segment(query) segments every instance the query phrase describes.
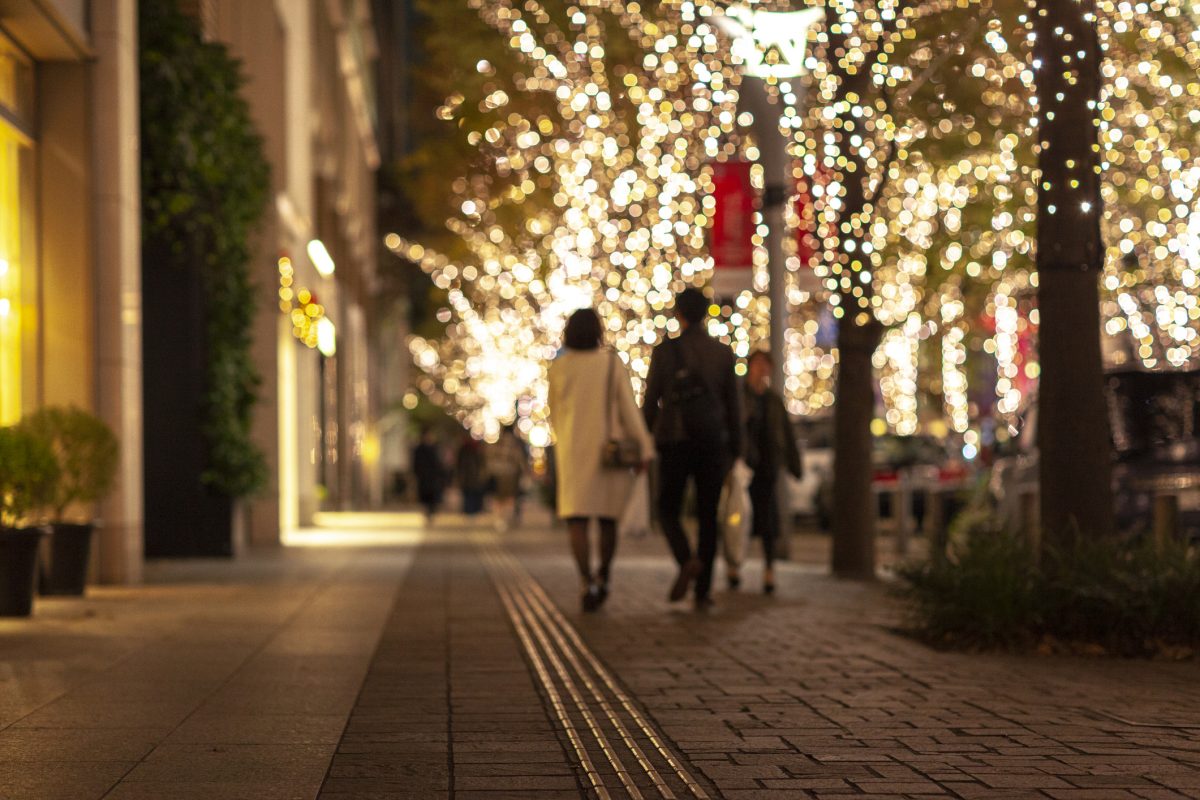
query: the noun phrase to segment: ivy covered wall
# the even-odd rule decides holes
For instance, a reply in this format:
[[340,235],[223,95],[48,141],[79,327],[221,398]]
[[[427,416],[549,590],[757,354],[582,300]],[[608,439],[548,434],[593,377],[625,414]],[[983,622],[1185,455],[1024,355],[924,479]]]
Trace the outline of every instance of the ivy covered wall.
[[[251,423],[260,381],[250,353],[255,298],[250,276],[251,238],[265,210],[269,194],[269,166],[241,90],[244,80],[240,66],[220,43],[204,42],[197,21],[180,11],[178,0],[142,0],[139,4],[143,259],[147,456],[147,551],[153,555],[221,554],[225,549],[226,533],[189,528],[201,524],[211,527],[225,518],[231,501],[261,489],[267,476],[264,456],[250,440]],[[196,502],[210,506],[211,519],[200,523],[183,507]]]

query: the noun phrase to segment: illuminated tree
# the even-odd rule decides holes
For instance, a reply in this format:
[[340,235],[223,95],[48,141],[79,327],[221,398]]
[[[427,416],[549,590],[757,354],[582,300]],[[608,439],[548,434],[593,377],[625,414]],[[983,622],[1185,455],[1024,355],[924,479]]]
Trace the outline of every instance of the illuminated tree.
[[[989,442],[991,419],[1011,421],[1039,376],[1037,333],[1038,114],[1030,8],[1022,0],[889,2],[829,2],[824,26],[812,34],[805,77],[772,85],[781,127],[792,140],[798,191],[808,199],[791,221],[813,225],[818,254],[810,264],[796,251],[789,260],[785,396],[793,413],[818,414],[836,403],[838,418],[838,573],[873,575],[869,461],[871,430],[953,432],[969,458]],[[710,265],[704,241],[711,206],[709,161],[758,156],[747,116],[738,106],[739,68],[713,18],[718,10],[713,2],[678,0],[663,3],[467,0],[427,5],[439,25],[434,45],[464,69],[433,72],[428,81],[446,95],[438,114],[451,133],[424,151],[416,172],[428,221],[446,221],[444,237],[389,238],[392,249],[420,264],[444,293],[447,335],[412,340],[422,391],[448,405],[481,436],[515,415],[535,445],[548,441],[543,403],[545,362],[555,351],[564,315],[576,306],[594,303],[610,323],[610,339],[640,379],[651,346],[672,329],[667,310],[673,291],[708,280]],[[1192,14],[1175,0],[1143,4],[1103,0],[1095,22],[1104,55],[1099,113],[1102,209],[1094,205],[1104,242],[1101,314],[1110,337],[1133,338],[1132,356],[1146,367],[1193,365],[1197,360],[1200,170],[1198,48]],[[713,314],[708,326],[743,355],[764,336],[771,309],[749,291]],[[840,317],[837,347],[823,343],[822,307]],[[879,377],[883,417],[875,419],[875,377]],[[466,5],[478,12],[478,20],[463,20]],[[1042,226],[1045,242],[1061,226]],[[840,369],[837,395],[829,380]]]
[[[849,577],[874,577],[874,510],[871,498],[871,425],[875,415],[875,367],[893,365],[882,386],[894,428],[915,433],[916,351],[922,333],[948,329],[942,337],[944,394],[958,406],[965,396],[959,369],[964,331],[963,282],[953,272],[971,246],[995,246],[962,225],[964,215],[979,206],[992,207],[1008,198],[991,194],[986,183],[958,193],[962,181],[997,178],[1005,159],[974,152],[986,146],[1003,155],[996,139],[1008,117],[1006,108],[978,118],[971,105],[986,107],[994,75],[965,71],[964,55],[982,40],[977,9],[951,2],[868,2],[829,2],[807,85],[810,110],[799,121],[798,156],[804,178],[821,189],[818,207],[819,234],[826,247],[817,274],[824,279],[838,322],[838,373],[835,412],[834,515],[834,572]],[[944,243],[946,275],[931,273],[927,252]],[[942,300],[934,309],[922,308],[926,290],[946,285],[946,293],[928,292]],[[1020,68],[1001,73],[1000,87],[1019,78]],[[980,278],[979,264],[971,258],[965,268],[968,278]],[[956,428],[967,422],[960,408],[950,408]],[[925,314],[934,311],[932,329],[927,328]]]
[[[860,498],[868,485],[863,444],[871,377],[863,352],[884,325],[883,346],[874,351],[889,427],[901,433],[916,431],[919,379],[914,382],[921,348],[937,351],[935,377],[949,427],[963,434],[967,451],[981,443],[977,412],[967,400],[965,363],[981,356],[994,360],[997,417],[1010,419],[1042,369],[1029,345],[1041,321],[1038,302],[1073,315],[1063,330],[1042,337],[1041,357],[1057,368],[1085,363],[1072,340],[1091,348],[1091,378],[1070,390],[1070,404],[1054,429],[1073,455],[1095,465],[1096,475],[1064,487],[1075,471],[1060,464],[1042,496],[1065,499],[1073,511],[1047,513],[1048,526],[1079,525],[1098,535],[1108,529],[1103,403],[1098,381],[1096,294],[1054,302],[1064,270],[1040,281],[1034,258],[1041,257],[1041,278],[1090,232],[1092,254],[1070,256],[1093,270],[1085,285],[1103,268],[1103,315],[1110,336],[1132,335],[1137,359],[1147,368],[1197,364],[1197,262],[1200,90],[1195,18],[1182,3],[1102,2],[1095,22],[1103,55],[1101,88],[1069,85],[1077,93],[1091,91],[1101,134],[1099,186],[1079,178],[1085,153],[1095,161],[1093,116],[1058,117],[1057,134],[1083,144],[1083,151],[1040,154],[1050,185],[1074,194],[1072,211],[1064,215],[1062,199],[1043,194],[1041,219],[1057,218],[1041,227],[1042,256],[1034,237],[1039,191],[1038,110],[1032,14],[1026,3],[990,2],[827,8],[829,30],[821,37],[808,87],[810,110],[801,122],[797,154],[808,181],[828,187],[817,206],[826,259],[818,266],[842,318],[838,407],[841,438],[837,511],[858,510],[839,526],[837,569],[848,574],[871,574],[870,518]],[[1051,19],[1050,32],[1061,37],[1072,25]],[[1062,86],[1042,89],[1057,103]]]
[[[736,152],[736,86],[720,56],[724,45],[706,19],[712,11],[690,2],[660,4],[646,17],[637,3],[513,3],[469,2],[511,48],[503,69],[483,58],[474,67],[479,75],[494,76],[479,87],[481,99],[470,107],[462,92],[452,92],[437,114],[466,128],[465,140],[480,153],[469,174],[452,182],[458,212],[446,222],[460,250],[457,258],[396,237],[388,242],[395,250],[420,263],[449,297],[446,319],[452,334],[440,342],[413,339],[414,357],[427,374],[422,386],[428,395],[446,397],[477,434],[489,436],[514,415],[535,444],[546,444],[544,369],[555,350],[566,315],[575,308],[593,304],[607,322],[612,343],[632,367],[637,382],[647,373],[649,348],[676,325],[666,312],[675,291],[706,278],[705,232],[709,177],[704,163]],[[748,294],[709,327],[735,341],[743,356],[764,317]]]

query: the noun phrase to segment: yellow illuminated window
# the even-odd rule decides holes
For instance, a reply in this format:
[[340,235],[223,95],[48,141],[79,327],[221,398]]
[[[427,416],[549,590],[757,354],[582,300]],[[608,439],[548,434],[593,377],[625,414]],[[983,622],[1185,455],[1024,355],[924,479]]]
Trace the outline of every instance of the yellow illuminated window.
[[21,414],[21,293],[20,289],[21,263],[20,142],[7,125],[0,123],[0,425],[7,425],[17,421]]
[[22,414],[22,386],[28,376],[22,374],[22,327],[32,324],[24,306],[22,280],[30,281],[27,249],[22,247],[22,232],[27,223],[28,208],[22,209],[22,200],[27,200],[25,186],[28,148],[32,143],[29,133],[32,102],[32,70],[27,60],[7,38],[0,34],[0,425],[13,424]]

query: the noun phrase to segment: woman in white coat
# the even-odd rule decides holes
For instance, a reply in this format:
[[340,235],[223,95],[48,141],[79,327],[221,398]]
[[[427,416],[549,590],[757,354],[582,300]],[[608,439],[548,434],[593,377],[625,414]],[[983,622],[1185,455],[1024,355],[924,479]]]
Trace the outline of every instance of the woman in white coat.
[[[611,440],[636,442],[643,470],[654,457],[654,444],[635,400],[628,371],[618,355],[601,347],[602,326],[596,311],[581,308],[569,318],[564,335],[564,350],[549,368],[549,411],[556,438],[555,453],[558,515],[567,522],[572,549],[583,584],[582,610],[595,611],[607,597],[611,564],[616,550],[617,521],[627,502],[634,479],[633,469],[607,467],[602,463],[606,443]],[[589,522],[597,518],[600,531],[600,564],[596,574],[592,574]]]

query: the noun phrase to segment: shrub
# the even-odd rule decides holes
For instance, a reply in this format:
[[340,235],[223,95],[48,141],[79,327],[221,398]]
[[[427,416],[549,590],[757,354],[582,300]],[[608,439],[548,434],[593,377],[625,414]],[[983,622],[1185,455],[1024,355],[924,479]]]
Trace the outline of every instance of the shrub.
[[49,442],[29,431],[16,426],[0,428],[0,528],[12,528],[27,522],[31,513],[40,508],[44,508],[50,503],[58,475],[58,466]]
[[898,574],[907,583],[904,593],[911,603],[918,631],[935,643],[981,648],[1011,647],[1029,644],[1034,636],[1038,611],[1037,594],[1038,586],[1036,561],[1030,548],[1021,538],[998,532],[987,535],[960,537],[947,556],[902,567]]
[[968,648],[1019,648],[1054,644],[1125,656],[1148,656],[1200,649],[1200,555],[1181,542],[1159,547],[1147,540],[1085,539],[1062,549],[1044,548],[1039,559],[1021,537],[981,529],[953,547],[947,557],[905,567],[900,572],[918,635],[936,644]]
[[1048,550],[1041,573],[1043,608],[1042,630],[1044,634],[1066,641],[1084,642],[1100,646],[1108,652],[1123,655],[1150,655],[1173,648],[1200,647],[1200,557],[1184,543],[1171,543],[1159,548],[1148,538],[1129,542],[1117,539],[1083,540],[1062,551]]
[[28,431],[49,445],[57,461],[58,475],[48,506],[53,510],[55,521],[61,521],[67,508],[74,503],[91,503],[102,499],[110,490],[114,481],[119,457],[119,447],[116,437],[104,421],[81,409],[72,407],[43,407],[22,420],[19,427]]

